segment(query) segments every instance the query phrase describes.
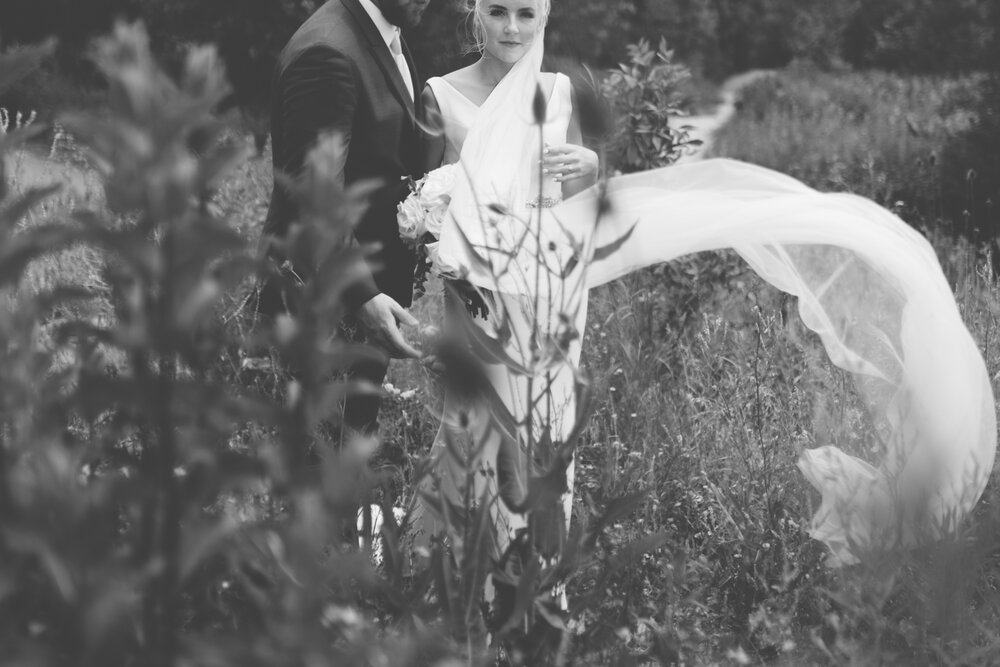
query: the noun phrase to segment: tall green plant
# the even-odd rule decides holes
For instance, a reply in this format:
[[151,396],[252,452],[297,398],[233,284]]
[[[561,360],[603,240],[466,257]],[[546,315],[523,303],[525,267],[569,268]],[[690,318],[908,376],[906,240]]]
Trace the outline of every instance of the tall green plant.
[[661,39],[658,49],[653,49],[647,40],[627,46],[629,59],[610,72],[602,86],[602,92],[611,105],[616,124],[610,141],[609,166],[627,173],[668,165],[678,158],[684,146],[699,146],[701,141],[690,139],[685,126],[676,126],[676,119],[683,114],[680,104],[681,99],[679,85],[691,76],[685,67],[674,62],[673,52],[667,49],[665,40]]

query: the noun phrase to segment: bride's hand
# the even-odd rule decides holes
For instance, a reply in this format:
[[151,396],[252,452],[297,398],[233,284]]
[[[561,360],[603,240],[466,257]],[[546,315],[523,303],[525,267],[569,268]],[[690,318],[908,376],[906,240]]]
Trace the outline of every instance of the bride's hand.
[[542,163],[543,172],[557,182],[561,182],[583,178],[596,178],[599,166],[599,158],[595,152],[585,147],[573,144],[564,144],[553,146],[545,146]]

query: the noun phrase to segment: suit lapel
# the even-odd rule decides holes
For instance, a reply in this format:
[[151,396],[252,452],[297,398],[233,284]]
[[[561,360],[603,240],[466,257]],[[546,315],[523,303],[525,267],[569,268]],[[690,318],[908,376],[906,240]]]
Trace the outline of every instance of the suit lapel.
[[422,86],[411,54],[405,40],[401,40],[403,54],[407,63],[410,75],[414,88],[414,104],[419,117],[421,110],[421,100]]
[[[394,59],[376,27],[367,13],[357,0],[340,0],[346,9],[350,12],[368,44],[370,52],[374,60],[382,72],[391,91],[396,99],[406,110],[409,117],[413,120],[415,112],[414,102],[411,98]],[[412,74],[414,68],[407,60]],[[413,85],[416,86],[416,78]]]

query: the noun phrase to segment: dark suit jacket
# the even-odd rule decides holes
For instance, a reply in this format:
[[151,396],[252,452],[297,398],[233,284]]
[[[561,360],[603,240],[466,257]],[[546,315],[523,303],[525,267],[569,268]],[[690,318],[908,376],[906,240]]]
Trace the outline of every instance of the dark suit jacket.
[[[371,258],[372,275],[355,285],[346,295],[349,307],[356,307],[381,291],[407,307],[411,303],[414,255],[398,238],[396,206],[409,192],[403,176],[420,175],[420,135],[415,119],[418,115],[397,67],[378,30],[358,0],[330,0],[298,29],[279,57],[273,85],[271,129],[274,170],[296,177],[303,171],[305,158],[322,131],[333,130],[343,133],[347,150],[338,178],[341,186],[376,177],[386,184],[372,196],[369,208],[354,231],[359,243],[378,243],[382,249]],[[290,194],[276,181],[264,229],[266,235],[283,237],[298,215]],[[405,43],[403,47],[416,92],[421,88]],[[309,267],[294,267],[298,274]]]

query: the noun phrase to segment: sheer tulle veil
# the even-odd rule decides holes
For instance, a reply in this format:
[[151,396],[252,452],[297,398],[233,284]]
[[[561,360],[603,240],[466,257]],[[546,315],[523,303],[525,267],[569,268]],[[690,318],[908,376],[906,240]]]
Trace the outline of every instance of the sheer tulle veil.
[[[832,363],[850,373],[871,417],[871,463],[831,446],[802,450],[798,468],[823,497],[812,522],[810,534],[828,544],[836,561],[851,562],[871,551],[936,538],[953,529],[979,499],[992,469],[996,445],[995,404],[983,358],[965,325],[933,249],[925,238],[889,211],[859,196],[818,192],[776,171],[726,159],[710,159],[611,179],[539,215],[546,235],[571,252],[616,247],[578,270],[581,282],[591,288],[642,268],[693,253],[733,248],[763,280],[796,297],[802,322],[818,336]],[[543,52],[541,33],[527,55],[513,67],[484,105],[462,148],[461,161],[467,177],[459,179],[440,241],[441,262],[483,288],[529,294],[532,286],[501,276],[488,266],[489,258],[523,250],[503,246],[501,229],[525,209],[533,173],[537,174],[538,130],[531,113]],[[497,204],[516,215],[496,216]],[[538,243],[528,243],[527,256],[538,252]]]

